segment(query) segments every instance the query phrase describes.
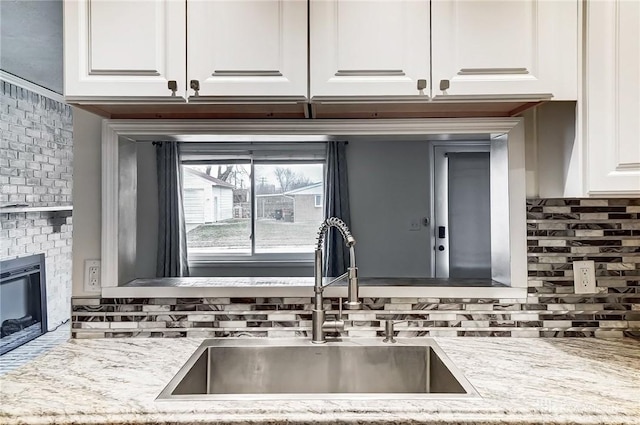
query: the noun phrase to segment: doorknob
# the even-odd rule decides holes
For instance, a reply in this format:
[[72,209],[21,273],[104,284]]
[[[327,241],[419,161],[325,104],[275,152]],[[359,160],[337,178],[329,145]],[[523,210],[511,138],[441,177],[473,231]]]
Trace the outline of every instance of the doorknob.
[[439,245],[438,248],[439,251],[444,251],[445,249],[445,247],[443,245]]

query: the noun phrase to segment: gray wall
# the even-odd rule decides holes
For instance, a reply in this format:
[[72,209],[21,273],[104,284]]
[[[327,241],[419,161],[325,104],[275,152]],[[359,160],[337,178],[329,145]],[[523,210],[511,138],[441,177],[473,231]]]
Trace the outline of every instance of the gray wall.
[[[429,143],[424,142],[372,141],[365,139],[351,140],[347,146],[353,233],[358,242],[356,249],[360,275],[364,277],[426,277],[430,275],[429,229],[425,226],[419,231],[409,231],[410,220],[429,216],[430,198]],[[157,233],[157,183],[154,151],[150,143],[138,143],[138,196],[137,277],[155,277]],[[242,276],[248,273],[264,276],[310,276],[314,273],[312,267],[281,268],[271,267],[252,268],[222,267],[197,267],[192,269],[192,276]]]
[[138,186],[137,201],[138,205],[137,212],[137,249],[136,276],[142,278],[156,277],[156,260],[158,233],[158,207],[157,184],[157,173],[155,149],[151,143],[137,143],[137,150],[138,163],[137,172]]
[[417,141],[370,141],[365,139],[349,140],[348,149],[348,159],[352,232],[357,241],[356,252],[359,274],[364,277],[427,277],[431,275],[431,251],[429,247],[429,229],[423,226],[420,231],[409,231],[410,220],[429,216],[430,204],[430,188],[429,143]]
[[0,5],[0,69],[9,73],[58,93],[63,94],[63,0],[1,0]]

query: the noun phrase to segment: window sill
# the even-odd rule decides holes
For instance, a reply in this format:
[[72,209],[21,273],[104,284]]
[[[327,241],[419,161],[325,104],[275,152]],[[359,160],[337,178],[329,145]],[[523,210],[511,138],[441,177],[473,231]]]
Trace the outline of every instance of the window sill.
[[313,261],[305,259],[303,260],[247,260],[243,259],[233,260],[224,259],[220,260],[206,259],[188,260],[189,268],[239,268],[237,267],[247,268],[258,267],[263,268],[274,267],[272,268],[293,267],[313,267]]
[[[102,288],[102,298],[170,298],[174,297],[187,298],[216,297],[313,297],[314,277],[190,277],[188,278],[167,278],[137,279],[123,286]],[[458,298],[499,299],[509,303],[526,302],[527,287],[428,286],[428,279],[396,278],[361,278],[360,297],[381,298]],[[328,286],[323,294],[327,297],[347,297],[347,285],[340,284]]]

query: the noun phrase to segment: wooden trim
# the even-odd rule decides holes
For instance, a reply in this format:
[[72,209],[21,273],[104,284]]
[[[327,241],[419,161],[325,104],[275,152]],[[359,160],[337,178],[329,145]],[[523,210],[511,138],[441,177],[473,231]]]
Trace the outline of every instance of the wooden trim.
[[515,116],[525,111],[540,105],[545,102],[534,102],[530,103],[525,103],[514,109],[510,111],[509,115],[511,116]]

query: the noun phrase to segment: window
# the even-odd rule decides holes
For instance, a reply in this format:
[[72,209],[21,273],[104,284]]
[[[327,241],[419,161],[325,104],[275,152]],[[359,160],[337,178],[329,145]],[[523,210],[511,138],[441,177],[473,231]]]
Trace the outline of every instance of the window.
[[323,206],[322,201],[322,196],[320,193],[319,195],[315,195],[315,199],[314,206],[318,208],[320,208]]
[[318,208],[318,202],[322,203],[324,192],[324,148],[309,152],[309,147],[298,152],[293,145],[285,149],[266,144],[233,154],[227,153],[228,144],[208,144],[204,146],[191,146],[187,145],[182,151],[184,212],[187,231],[187,247],[190,261],[206,262],[229,261],[311,261],[318,229],[324,217],[324,209]]

